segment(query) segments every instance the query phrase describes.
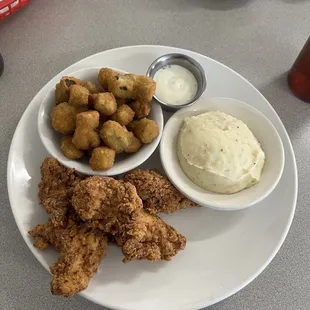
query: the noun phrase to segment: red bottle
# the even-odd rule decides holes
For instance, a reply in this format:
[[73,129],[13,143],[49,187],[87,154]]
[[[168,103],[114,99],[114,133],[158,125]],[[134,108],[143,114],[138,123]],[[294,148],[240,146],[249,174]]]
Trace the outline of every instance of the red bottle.
[[295,96],[306,102],[310,102],[310,36],[309,38],[299,55],[290,71],[288,75],[288,83],[291,90]]

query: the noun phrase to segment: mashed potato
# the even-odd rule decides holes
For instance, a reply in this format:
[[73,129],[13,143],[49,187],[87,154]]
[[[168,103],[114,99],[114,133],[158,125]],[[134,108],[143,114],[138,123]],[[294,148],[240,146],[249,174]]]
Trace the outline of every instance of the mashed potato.
[[229,194],[235,193],[244,189],[250,187],[259,182],[265,159],[265,155],[259,143],[245,123],[233,117],[222,112],[215,111],[211,111],[200,115],[191,117],[185,119],[179,135],[178,146],[178,155],[181,167],[187,176],[196,184],[202,188],[209,191],[218,193]]

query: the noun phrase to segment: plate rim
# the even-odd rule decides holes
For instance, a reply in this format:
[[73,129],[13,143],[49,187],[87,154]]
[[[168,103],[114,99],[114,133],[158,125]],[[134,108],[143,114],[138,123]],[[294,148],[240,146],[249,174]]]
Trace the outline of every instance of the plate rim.
[[[298,173],[296,159],[291,140],[282,121],[273,107],[269,102],[257,88],[245,78],[233,69],[214,59],[198,52],[171,46],[157,45],[129,45],[105,50],[88,56],[72,64],[51,78],[35,95],[25,109],[16,127],[11,141],[7,163],[7,184],[9,200],[14,219],[22,237],[30,250],[35,257],[45,269],[49,270],[47,265],[38,258],[35,253],[35,249],[33,246],[23,233],[22,226],[16,215],[15,211],[12,207],[12,194],[10,185],[12,182],[10,171],[13,153],[12,149],[17,135],[18,130],[30,109],[31,104],[37,97],[45,95],[48,89],[47,85],[56,77],[61,75],[68,71],[66,74],[70,74],[70,70],[76,71],[85,67],[83,63],[91,58],[107,52],[130,49],[143,48],[161,48],[171,50],[176,50],[180,52],[193,54],[196,56],[206,58],[219,65],[223,66],[234,73],[251,87],[254,91],[258,92],[262,100],[264,100],[272,111],[277,119],[286,138],[287,138],[288,146],[287,152],[289,152],[293,160],[292,164],[294,169],[295,175],[294,181],[296,185],[294,190],[293,205],[288,218],[288,222],[276,247],[264,264],[250,277],[234,289],[220,297],[209,302],[206,300],[197,302],[187,309],[190,310],[199,309],[213,305],[228,298],[244,288],[262,273],[274,258],[279,251],[283,244],[291,227],[295,212],[297,203],[298,189]],[[99,304],[90,294],[85,291],[78,294],[96,304],[111,308],[117,310],[133,310],[132,308],[124,307],[115,307],[106,302]],[[72,70],[76,65],[78,67]]]

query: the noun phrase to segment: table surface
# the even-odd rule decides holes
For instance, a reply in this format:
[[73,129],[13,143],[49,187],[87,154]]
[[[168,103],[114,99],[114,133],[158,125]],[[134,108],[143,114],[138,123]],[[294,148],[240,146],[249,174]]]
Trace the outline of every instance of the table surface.
[[[293,97],[287,88],[286,74],[310,33],[310,1],[306,0],[146,0],[111,1],[105,0],[81,1],[32,0],[30,4],[19,12],[0,23],[0,50],[5,60],[5,71],[0,80],[0,117],[1,173],[5,176],[9,147],[14,131],[23,112],[31,100],[44,84],[64,68],[89,55],[115,47],[140,44],[154,44],[174,46],[196,51],[222,62],[237,71],[257,87],[273,106],[281,118],[290,136],[295,151],[299,173],[299,196],[295,218],[287,238],[278,255],[260,276],[244,289],[230,298],[208,308],[212,310],[267,310],[310,309],[310,303],[310,191],[307,179],[310,174],[309,156],[310,152],[310,106]],[[9,204],[5,177],[0,182],[1,197],[0,228],[0,267],[1,281],[0,302],[2,310],[21,309],[55,309],[100,310],[105,309],[78,296],[68,299],[51,296],[49,289],[50,277],[26,246],[15,224]]]

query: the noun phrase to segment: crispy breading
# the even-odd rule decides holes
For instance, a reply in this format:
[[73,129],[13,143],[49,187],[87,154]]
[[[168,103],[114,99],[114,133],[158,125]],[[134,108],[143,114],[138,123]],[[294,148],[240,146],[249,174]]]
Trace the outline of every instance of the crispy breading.
[[152,142],[159,134],[159,129],[157,123],[153,120],[146,118],[144,118],[138,121],[139,122],[134,123],[133,132],[138,139],[143,143],[147,144]]
[[72,197],[72,204],[75,209],[82,219],[87,221],[90,226],[99,228],[105,232],[113,235],[117,241],[118,245],[122,247],[124,257],[123,261],[128,262],[133,259],[147,259],[151,261],[155,261],[159,259],[169,260],[185,247],[186,239],[173,228],[162,221],[159,217],[149,214],[143,210],[142,202],[136,191],[135,187],[132,184],[106,177],[94,176],[81,181],[74,189],[74,193]]
[[93,170],[103,170],[112,168],[114,164],[116,152],[113,150],[107,147],[103,146],[96,148],[92,150],[90,161],[90,165]]
[[121,125],[126,126],[131,122],[132,122],[134,117],[135,113],[129,106],[130,105],[123,104],[122,105],[118,107],[115,113],[111,116],[111,120],[113,120],[121,124]]
[[61,147],[60,145],[61,150],[66,157],[70,159],[78,159],[84,156],[84,152],[78,149],[72,142],[72,140],[73,136],[67,135],[68,136],[63,136],[61,139]]
[[61,295],[67,297],[71,296],[87,288],[89,281],[95,274],[101,261],[105,255],[107,244],[107,236],[101,230],[87,226],[85,223],[77,221],[77,217],[75,215],[67,217],[62,226],[54,226],[51,221],[45,224],[36,226],[28,232],[34,239],[34,246],[41,248],[45,248],[50,244],[60,251],[60,256],[56,264],[50,267],[52,275],[51,288],[52,293],[56,295]]
[[150,103],[146,102],[142,102],[137,100],[133,102],[129,104],[129,105],[135,113],[135,118],[138,119],[138,120],[148,116],[149,115],[151,111],[151,107]]
[[76,126],[76,116],[78,113],[78,109],[77,111],[76,107],[72,106],[65,102],[63,102],[54,107],[51,114],[51,123],[54,130],[62,134],[68,135],[74,133]]
[[40,202],[45,208],[47,213],[51,214],[51,221],[55,226],[62,225],[68,209],[71,207],[71,199],[73,191],[73,187],[83,179],[75,173],[74,169],[70,169],[66,168],[59,163],[56,159],[52,158],[45,158],[41,166],[41,181],[39,185],[39,191],[38,195]]
[[136,187],[138,195],[140,196],[143,201],[143,205],[145,210],[152,214],[163,213],[171,213],[181,209],[191,208],[196,206],[197,204],[188,199],[175,188],[168,179],[161,175],[155,170],[142,170],[139,169],[126,173],[123,180],[132,184]]
[[103,68],[99,71],[98,78],[100,84],[104,89],[109,91],[113,93],[116,98],[125,99],[132,99],[139,100],[143,102],[147,102],[151,101],[156,89],[156,82],[152,79],[145,76],[141,76],[133,74],[127,74],[123,75],[108,68]]
[[110,120],[109,120],[102,125],[100,132],[100,136],[105,145],[106,145],[110,148],[116,151],[116,153],[120,153],[122,152],[129,147],[129,143],[131,140],[131,138],[127,129],[125,126],[123,126],[117,122]]
[[58,104],[64,102],[68,102],[69,98],[69,90],[70,86],[77,84],[80,85],[81,83],[81,81],[80,80],[73,77],[65,76],[64,78],[63,76],[58,84],[56,84],[55,94],[56,100],[56,104]]
[[136,137],[134,135],[132,132],[129,132],[128,135],[128,139],[129,143],[128,147],[124,150],[126,153],[135,153],[139,151],[141,149],[142,145],[141,141]]
[[84,112],[78,114],[76,118],[76,129],[73,136],[72,141],[76,148],[82,150],[88,150],[100,146],[100,138],[97,129],[99,126],[100,114],[96,111],[88,111]]

